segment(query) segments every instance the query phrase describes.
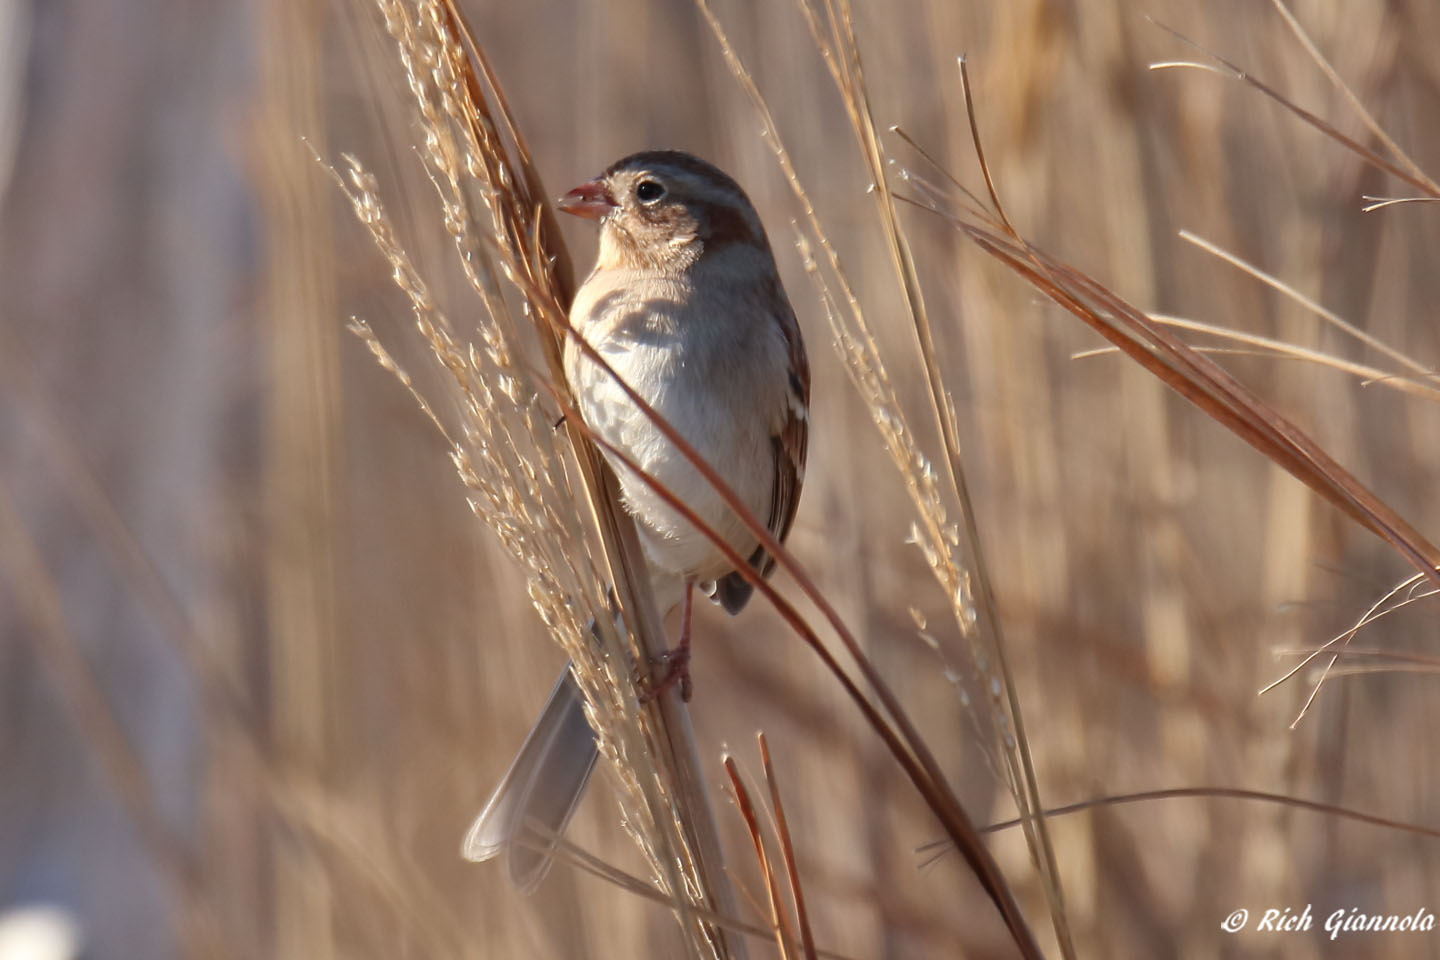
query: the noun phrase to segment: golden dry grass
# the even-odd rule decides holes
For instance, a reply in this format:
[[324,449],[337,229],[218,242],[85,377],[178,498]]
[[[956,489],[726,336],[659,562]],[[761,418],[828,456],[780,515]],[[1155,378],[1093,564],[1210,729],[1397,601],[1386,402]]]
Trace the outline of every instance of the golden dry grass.
[[[89,122],[33,117],[4,202],[4,394],[5,590],[0,797],[0,903],[43,895],[72,901],[92,928],[95,956],[279,956],[671,956],[682,950],[677,926],[662,906],[563,867],[529,900],[508,891],[498,870],[459,861],[458,838],[517,744],[562,658],[533,611],[523,574],[470,512],[446,442],[345,323],[365,321],[427,397],[449,397],[385,264],[313,157],[360,156],[458,344],[474,338],[479,311],[415,148],[420,141],[394,52],[370,3],[270,3],[244,32],[199,15],[153,43],[255,50],[256,85],[222,85],[235,108],[181,114],[248,158],[249,185],[227,204],[163,171],[146,173],[152,193],[56,219],[67,190],[121,188],[72,156],[77,137],[101,158],[185,156],[159,132],[118,133],[91,110],[143,111],[122,78],[242,69],[163,55],[52,104]],[[1103,343],[936,217],[901,209],[945,382],[1044,804],[1168,787],[1244,787],[1436,827],[1426,733],[1436,722],[1424,599],[1364,628],[1329,681],[1295,730],[1314,672],[1257,697],[1305,651],[1343,632],[1411,570],[1394,552],[1121,356],[1083,356]],[[859,4],[856,24],[880,144],[916,172],[934,172],[886,128],[894,123],[979,189],[954,56],[968,53],[986,153],[1009,217],[1022,234],[1142,308],[1244,331],[1248,353],[1216,358],[1421,531],[1437,530],[1433,311],[1440,240],[1433,203],[1361,211],[1362,198],[1409,192],[1243,85],[1211,74],[1147,71],[1147,63],[1195,55],[1123,2],[960,4]],[[546,186],[556,193],[642,145],[693,149],[737,175],[765,216],[816,367],[812,461],[791,548],[890,682],[977,822],[1004,820],[1015,811],[999,740],[964,708],[947,666],[976,692],[971,655],[911,523],[922,521],[842,363],[789,222],[805,219],[700,13],[687,3],[469,5]],[[757,602],[737,621],[702,611],[691,710],[714,797],[721,798],[723,744],[754,772],[753,731],[767,732],[816,945],[849,956],[1011,955],[1014,943],[959,857],[924,868],[914,848],[942,833],[877,740],[774,612]],[[1078,956],[1422,956],[1432,940],[1221,933],[1234,908],[1436,910],[1436,842],[1396,828],[1250,799],[1173,796],[1067,816],[1049,824]],[[944,474],[946,455],[862,156],[805,20],[793,6],[715,3],[854,287],[912,441]],[[1294,13],[1382,127],[1431,173],[1440,165],[1433,4],[1297,5]],[[1146,8],[1362,142],[1375,139],[1269,4]],[[633,874],[647,875],[602,775],[571,830],[572,840]],[[1349,339],[1299,304],[1179,238],[1181,228],[1216,242],[1382,341],[1418,369]],[[1060,955],[1025,842],[1013,830],[990,843],[1047,955]],[[721,799],[716,810],[748,920],[767,924],[770,910],[741,817]],[[257,296],[213,314],[145,287],[224,299],[249,250]],[[254,247],[196,242],[258,215]],[[1339,357],[1348,370],[1273,356],[1273,342]],[[168,201],[187,212],[172,236],[139,215]],[[593,242],[581,224],[563,227],[582,271]],[[109,55],[121,65],[147,48],[122,31]],[[100,229],[128,210],[128,231]]]

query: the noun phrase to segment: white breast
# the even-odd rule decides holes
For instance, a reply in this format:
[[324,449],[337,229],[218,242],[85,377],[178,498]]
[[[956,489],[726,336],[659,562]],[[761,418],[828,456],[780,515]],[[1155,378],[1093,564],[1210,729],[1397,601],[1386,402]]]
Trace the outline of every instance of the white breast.
[[[763,525],[770,510],[775,467],[772,437],[787,404],[786,353],[780,328],[751,297],[698,297],[689,276],[658,276],[609,269],[591,277],[579,291],[571,313],[573,325],[624,380],[679,432],[719,474]],[[571,343],[566,348],[566,372],[587,424],[677,496],[745,558],[757,543],[711,486],[631,400],[609,374]],[[726,574],[732,567],[715,546],[634,473],[612,456],[610,460],[642,535],[650,561],[663,572],[704,582]]]

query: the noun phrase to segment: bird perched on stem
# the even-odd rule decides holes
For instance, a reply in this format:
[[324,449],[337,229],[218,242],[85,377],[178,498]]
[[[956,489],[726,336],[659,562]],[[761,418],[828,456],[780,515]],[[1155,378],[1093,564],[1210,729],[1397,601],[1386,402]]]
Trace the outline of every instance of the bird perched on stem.
[[[684,152],[652,151],[628,155],[560,199],[560,210],[600,222],[598,261],[570,307],[570,324],[619,376],[689,443],[777,539],[784,540],[793,521],[804,473],[808,433],[809,371],[803,341],[760,219],[740,186],[716,167]],[[597,754],[593,734],[585,718],[582,697],[567,667],[513,764],[466,836],[463,851],[468,859],[485,860],[507,851],[511,882],[526,892],[536,887],[550,866],[549,850],[512,842],[531,819],[540,824],[539,845],[562,832],[584,789]],[[564,371],[586,425],[671,492],[764,576],[775,564],[719,494],[572,335],[565,348]],[[681,629],[657,688],[678,682],[688,700],[691,600],[697,585],[733,615],[743,609],[753,590],[717,547],[625,464],[606,452],[621,487],[624,506],[636,522],[659,610],[681,607]]]

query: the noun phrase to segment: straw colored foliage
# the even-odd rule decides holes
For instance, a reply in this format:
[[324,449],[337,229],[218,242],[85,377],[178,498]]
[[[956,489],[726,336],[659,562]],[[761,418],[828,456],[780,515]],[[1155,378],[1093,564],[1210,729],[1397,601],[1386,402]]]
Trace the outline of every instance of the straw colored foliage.
[[[0,718],[0,904],[54,898],[77,911],[93,957],[1204,956],[1421,955],[1430,943],[1405,934],[1265,935],[1252,929],[1265,909],[1436,912],[1439,774],[1425,757],[1437,710],[1432,621],[1438,538],[1440,205],[1434,3],[1178,3],[968,3],[801,0],[788,4],[252,0],[244,29],[215,12],[113,32],[87,7],[72,38],[13,20],[0,0],[0,38],[29,35],[30,66],[0,74],[0,289]],[[776,574],[739,618],[697,610],[693,701],[646,700],[640,664],[667,644],[628,522],[557,372],[567,302],[594,249],[589,224],[557,222],[551,198],[643,147],[690,149],[732,173],[757,203],[807,339],[814,376],[807,489]],[[573,661],[601,744],[601,768],[549,879],[530,898],[515,894],[496,865],[462,862],[458,844],[565,659]],[[71,91],[62,51],[91,65],[96,78]],[[1251,929],[1221,930],[1244,907]]]

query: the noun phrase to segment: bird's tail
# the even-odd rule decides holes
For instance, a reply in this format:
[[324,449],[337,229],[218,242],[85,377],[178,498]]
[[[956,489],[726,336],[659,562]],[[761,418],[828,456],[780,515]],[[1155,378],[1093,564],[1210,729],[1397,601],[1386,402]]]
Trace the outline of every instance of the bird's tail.
[[548,872],[556,843],[578,804],[595,763],[597,751],[594,735],[585,716],[583,697],[567,666],[506,774],[470,828],[462,844],[462,856],[471,861],[486,861],[504,853],[510,882],[524,894],[533,891]]

